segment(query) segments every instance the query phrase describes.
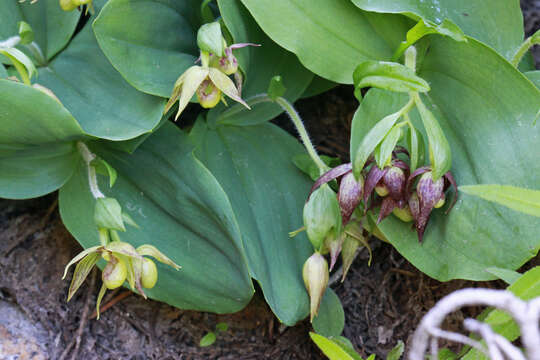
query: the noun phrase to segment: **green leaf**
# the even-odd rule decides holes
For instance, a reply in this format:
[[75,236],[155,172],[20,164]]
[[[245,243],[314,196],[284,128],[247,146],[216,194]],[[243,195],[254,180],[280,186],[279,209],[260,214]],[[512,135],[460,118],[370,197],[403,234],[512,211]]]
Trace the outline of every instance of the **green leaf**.
[[456,0],[444,2],[437,0],[418,1],[414,0],[351,0],[354,4],[363,10],[384,13],[403,14],[417,21],[421,19],[439,24],[447,19],[456,24],[465,34],[475,38],[489,45],[508,59],[511,59],[516,50],[524,39],[522,13],[518,1],[494,0],[487,2],[483,0]]
[[312,254],[312,248],[304,233],[291,240],[287,233],[302,226],[302,209],[312,182],[297,169],[290,159],[290,155],[305,151],[295,138],[272,124],[262,124],[254,126],[221,126],[215,129],[209,129],[203,120],[199,120],[190,135],[197,147],[195,154],[211,171],[223,187],[230,199],[239,224],[251,274],[260,284],[267,302],[280,321],[288,325],[293,325],[307,316],[309,312],[309,299],[303,283],[301,272],[304,262]]
[[414,71],[404,65],[397,63],[377,61],[365,61],[356,68],[353,75],[354,84],[357,89],[367,87],[375,87],[396,92],[426,92],[430,90],[429,84],[424,80],[416,75]]
[[534,71],[529,71],[524,73],[524,74],[536,87],[540,89],[540,70],[536,70]]
[[398,60],[408,47],[412,45],[425,36],[431,34],[437,34],[450,37],[456,41],[466,41],[466,38],[461,29],[450,20],[446,19],[439,25],[429,21],[426,21],[422,19],[412,28],[406,33],[406,40],[402,42],[396,51],[393,58],[394,60]]
[[[431,84],[429,96],[430,106],[446,136],[452,152],[452,172],[459,186],[491,183],[510,184],[526,188],[537,188],[540,183],[540,164],[538,160],[538,140],[540,136],[540,126],[532,126],[540,105],[540,91],[507,61],[485,45],[469,38],[467,42],[458,42],[442,37],[432,37],[430,49],[418,73]],[[379,229],[401,254],[423,272],[441,281],[458,278],[476,280],[489,280],[495,277],[484,270],[491,267],[516,269],[537,254],[540,244],[537,219],[475,197],[460,193],[457,204],[447,216],[443,210],[433,210],[422,243],[418,244],[417,233],[410,231],[410,227],[391,215],[379,225]],[[366,130],[374,126],[377,120],[398,109],[406,102],[406,95],[371,89],[353,118],[351,145],[359,144]],[[410,117],[418,130],[422,126],[417,110],[411,110]],[[496,75],[489,69],[498,68]],[[455,60],[459,53],[459,63]]]
[[39,68],[39,83],[52,90],[64,105],[74,116],[88,134],[98,137],[113,140],[126,140],[150,131],[158,124],[161,118],[165,102],[160,98],[149,96],[138,91],[129,85],[112,66],[100,50],[88,23],[83,29],[71,42],[68,48],[55,57],[46,67]]
[[115,198],[106,197],[96,199],[94,215],[94,220],[98,228],[118,230],[122,231],[126,231],[125,227],[123,223],[122,213],[122,209],[119,203]]
[[18,34],[19,30],[18,22],[24,21],[30,25],[34,32],[35,37],[34,41],[38,44],[46,60],[50,60],[61,50],[67,45],[76,28],[81,13],[78,11],[66,12],[61,9],[57,1],[47,0],[43,0],[31,5],[30,2],[21,3],[17,1],[0,1],[0,39],[4,40],[10,37]]
[[219,57],[223,57],[223,42],[222,38],[221,29],[219,22],[213,22],[202,25],[199,29],[197,33],[197,44],[200,49],[209,53],[213,53]]
[[404,17],[383,15],[361,11],[349,1],[305,0],[277,0],[271,1],[241,0],[248,9],[265,33],[281,46],[297,55],[303,65],[315,73],[329,80],[341,83],[352,83],[352,74],[358,63],[368,60],[390,60],[393,52],[403,38],[409,26],[409,22]]
[[502,268],[492,267],[484,270],[494,275],[505,282],[510,285],[514,283],[515,281],[521,277],[521,274],[515,271],[510,270]]
[[[228,198],[219,184],[209,171],[192,154],[193,149],[187,136],[172,124],[168,123],[151,136],[131,155],[96,144],[91,149],[117,169],[118,179],[114,188],[108,189],[102,186],[102,190],[107,196],[116,198],[130,216],[140,225],[140,229],[131,228],[121,235],[123,240],[136,247],[146,244],[151,244],[177,264],[183,265],[179,272],[169,266],[158,263],[159,281],[153,289],[144,289],[147,296],[180,308],[223,313],[238,311],[248,303],[254,291],[248,273],[240,231]],[[60,191],[60,210],[63,221],[68,229],[85,248],[98,243],[98,236],[93,219],[92,197],[88,189],[86,170],[82,166],[75,175]],[[107,180],[99,176],[99,183]]]
[[[242,97],[247,100],[268,90],[268,86],[272,78],[277,75],[281,76],[286,91],[282,96],[291,102],[296,101],[303,93],[313,78],[313,74],[302,66],[295,54],[286,51],[271,40],[259,27],[248,11],[239,0],[217,0],[222,17],[235,43],[251,43],[260,44],[260,47],[246,47],[233,50],[233,54],[238,60],[239,66],[245,79],[242,90]],[[252,125],[265,122],[279,115],[284,110],[278,105],[271,102],[259,102],[255,101],[249,103],[252,109],[250,111],[240,104],[235,104],[227,108],[223,105],[219,105],[210,111],[208,117],[209,124]]]
[[20,40],[20,44],[27,44],[31,43],[34,39],[34,34],[32,29],[30,25],[24,21],[20,21],[18,24],[18,32],[21,39]]
[[311,332],[309,334],[314,343],[318,346],[321,351],[331,360],[362,360],[360,356],[350,351],[350,349],[343,348],[340,343],[333,340],[318,334]]
[[377,165],[382,169],[386,166],[390,164],[392,153],[400,138],[402,134],[401,126],[395,125],[388,133],[384,138],[380,144],[376,149],[374,155]]
[[422,134],[412,125],[412,129],[409,125],[406,135],[406,140],[407,148],[410,153],[410,160],[409,164],[410,168],[410,173],[413,173],[416,169],[424,164],[425,148]]
[[21,80],[29,84],[29,79],[36,75],[37,71],[35,66],[31,59],[25,54],[21,51],[15,48],[0,48],[0,54],[4,55],[9,58],[18,71],[21,64],[26,72],[26,74],[19,74],[22,78]]
[[479,197],[485,200],[497,203],[517,211],[534,216],[540,217],[540,190],[533,190],[507,185],[497,185],[483,185],[461,186],[459,188],[462,192]]
[[274,101],[279,97],[283,96],[286,90],[285,86],[283,84],[281,76],[277,75],[270,80],[270,84],[269,84],[267,93],[270,98]]
[[109,178],[109,187],[113,186],[117,178],[117,174],[115,169],[103,159],[97,157],[91,162],[91,166],[95,167],[97,173],[101,175],[108,176]]
[[206,347],[211,345],[215,343],[216,339],[216,334],[213,332],[209,332],[204,336],[202,337],[199,343],[199,346],[202,347]]
[[446,136],[437,119],[434,115],[424,104],[420,99],[420,95],[416,95],[415,103],[427,134],[430,163],[433,174],[433,179],[437,180],[448,171],[449,171],[452,165],[452,152]]
[[[540,267],[536,266],[525,273],[509,287],[507,289],[520,298],[524,300],[531,300],[540,296]],[[501,310],[493,309],[489,313],[483,320],[483,322],[489,324],[492,330],[508,339],[510,341],[516,340],[520,335],[519,327],[517,325],[510,315]],[[461,359],[465,360],[482,359],[487,359],[484,355],[477,350],[472,349]]]
[[343,331],[345,324],[345,316],[342,304],[339,298],[332,289],[328,288],[325,292],[317,315],[313,320],[312,325],[314,330],[319,334],[328,337],[335,337],[340,336]]
[[[355,141],[350,143],[351,147],[350,154],[351,152],[351,160],[353,164],[353,170],[356,177],[358,178],[368,158],[375,149],[392,129],[394,125],[400,117],[400,113],[396,112],[386,116],[370,129],[365,132],[354,128],[355,119],[357,116],[358,110],[353,119],[353,127],[351,139],[354,135]],[[362,139],[359,141],[356,139]]]
[[9,76],[4,66],[0,62],[0,79],[7,78]]
[[338,84],[316,75],[313,78],[313,79],[307,88],[302,95],[302,98],[306,98],[318,95],[327,91],[337,86]]
[[[313,181],[317,180],[320,176],[320,170],[317,165],[309,155],[309,154],[303,152],[294,156],[292,159],[293,162],[297,168],[309,176]],[[332,168],[341,164],[341,160],[336,157],[331,157],[324,155],[320,155],[321,160],[327,165]]]
[[139,90],[150,94],[168,98],[171,94],[176,79],[188,68],[193,65],[199,54],[196,42],[196,32],[200,25],[200,0],[110,0],[103,8],[93,25],[94,31],[99,45],[111,63],[129,83]]
[[398,341],[395,347],[390,350],[387,355],[386,360],[399,360],[401,357],[404,351],[405,346],[404,345],[403,341],[399,340]]
[[81,160],[74,142],[86,137],[79,125],[67,110],[50,97],[38,90],[20,83],[7,80],[0,80],[0,126],[3,130],[0,134],[0,197],[17,199],[37,197],[56,190],[66,182],[74,172]]
[[216,331],[222,332],[226,332],[228,329],[228,324],[224,322],[219,322],[221,323],[216,324]]

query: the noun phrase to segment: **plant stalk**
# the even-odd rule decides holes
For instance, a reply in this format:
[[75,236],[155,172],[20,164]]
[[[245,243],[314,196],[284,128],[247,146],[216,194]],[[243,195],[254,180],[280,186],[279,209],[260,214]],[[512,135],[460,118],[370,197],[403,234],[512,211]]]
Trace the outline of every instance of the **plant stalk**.
[[91,165],[91,161],[93,161],[96,157],[96,155],[92,153],[89,149],[84,143],[79,141],[77,143],[77,147],[86,164],[87,168],[88,174],[89,187],[93,197],[96,199],[100,198],[104,198],[105,196],[100,190],[98,185],[96,172],[95,167]]

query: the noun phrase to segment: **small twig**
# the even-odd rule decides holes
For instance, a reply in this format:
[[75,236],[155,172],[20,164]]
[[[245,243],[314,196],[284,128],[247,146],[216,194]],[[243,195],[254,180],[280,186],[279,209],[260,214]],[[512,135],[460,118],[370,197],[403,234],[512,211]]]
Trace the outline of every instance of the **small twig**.
[[82,313],[81,320],[78,327],[75,338],[71,341],[60,356],[59,360],[64,360],[72,349],[74,345],[75,347],[72,353],[71,360],[75,360],[77,357],[81,342],[83,332],[87,323],[90,304],[94,291],[93,291],[95,286],[97,274],[95,270],[93,270],[90,283]]
[[[133,293],[130,291],[125,291],[123,292],[112,299],[100,308],[100,314],[102,314],[108,309],[127,297],[131,295]],[[95,319],[97,317],[97,313],[95,310],[90,317],[91,319]]]

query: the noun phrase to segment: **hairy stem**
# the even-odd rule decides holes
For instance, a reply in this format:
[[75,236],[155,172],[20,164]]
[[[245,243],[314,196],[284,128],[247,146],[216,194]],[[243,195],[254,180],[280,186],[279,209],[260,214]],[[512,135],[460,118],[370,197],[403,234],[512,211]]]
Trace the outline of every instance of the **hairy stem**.
[[535,34],[524,41],[518,49],[512,58],[511,63],[514,67],[518,66],[521,60],[528,50],[533,46],[540,43],[539,42],[538,40],[539,36],[534,36],[537,34]]
[[281,97],[276,98],[276,103],[280,105],[285,111],[289,116],[295,126],[306,149],[308,153],[312,159],[318,167],[321,175],[330,169],[322,160],[317,153],[311,141],[300,116],[291,104],[285,99]]

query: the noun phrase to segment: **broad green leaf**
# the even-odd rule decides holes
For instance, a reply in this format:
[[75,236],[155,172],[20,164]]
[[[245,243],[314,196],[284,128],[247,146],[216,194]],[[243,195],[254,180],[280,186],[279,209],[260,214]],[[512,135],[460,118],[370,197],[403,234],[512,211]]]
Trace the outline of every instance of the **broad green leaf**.
[[526,189],[508,185],[472,185],[470,186],[460,186],[459,190],[467,194],[477,196],[485,200],[497,203],[519,212],[538,217],[540,217],[540,190]]
[[302,95],[302,98],[306,98],[318,95],[327,91],[337,86],[338,84],[316,75],[313,78],[313,79],[307,88]]
[[534,71],[529,71],[524,73],[524,74],[536,87],[540,89],[540,70],[536,70]]
[[[510,286],[507,289],[523,300],[530,300],[540,296],[540,267],[537,266],[526,272]],[[510,342],[516,340],[520,335],[519,328],[510,315],[500,310],[494,309],[483,319],[483,322],[489,324],[494,331],[508,339]],[[481,360],[487,359],[483,354],[472,348],[462,359],[466,360],[483,359]]]
[[156,126],[161,118],[165,102],[159,98],[147,95],[138,91],[128,84],[112,66],[100,50],[92,31],[91,27],[88,23],[83,29],[71,42],[68,48],[56,56],[47,67],[39,68],[39,83],[51,89],[54,93],[79,122],[84,130],[89,134],[98,137],[113,140],[126,140],[150,131]]
[[423,19],[439,24],[445,19],[449,19],[459,27],[465,34],[475,38],[489,45],[508,59],[510,59],[523,40],[523,21],[519,1],[515,0],[491,0],[487,2],[483,0],[454,0],[450,1],[428,0],[421,1],[413,0],[351,0],[355,5],[364,10],[383,13],[403,14],[417,21]]
[[200,17],[200,0],[110,0],[103,8],[93,25],[94,31],[100,47],[111,63],[129,83],[139,90],[150,94],[168,98],[171,94],[176,79],[188,68],[193,65],[199,54],[196,41],[196,33],[201,24]]
[[0,62],[0,79],[7,78],[9,76],[4,66]]
[[416,106],[420,115],[428,140],[428,144],[430,165],[433,172],[433,179],[437,180],[447,172],[450,170],[452,163],[452,151],[444,132],[433,112],[428,109],[420,99],[420,95],[416,95]]
[[[193,149],[187,136],[168,122],[131,155],[95,144],[92,149],[113,166],[118,172],[117,184],[108,190],[106,177],[99,177],[100,188],[108,196],[116,198],[124,209],[139,225],[140,229],[130,228],[120,235],[122,240],[138,247],[144,244],[151,244],[182,268],[178,271],[169,266],[157,263],[159,273],[157,285],[152,289],[144,289],[148,296],[180,308],[221,313],[238,311],[248,303],[253,293],[242,245],[241,234],[227,195],[213,176],[192,154]],[[97,228],[93,221],[94,202],[88,189],[88,181],[84,167],[80,167],[77,173],[60,191],[60,212],[65,225],[68,229],[85,248],[98,243]]]
[[12,36],[17,35],[19,30],[18,21],[25,21],[30,25],[34,33],[35,41],[39,46],[46,60],[50,60],[54,56],[67,45],[76,28],[81,13],[79,11],[65,12],[60,7],[58,1],[54,0],[43,0],[31,5],[29,1],[22,3],[15,1],[8,0],[6,1],[0,1],[0,39],[4,40]]
[[328,288],[325,292],[317,315],[313,320],[312,325],[314,330],[319,334],[328,337],[335,337],[340,336],[343,331],[345,324],[345,316],[342,304],[339,298],[332,289]]
[[303,65],[315,73],[327,79],[341,83],[352,83],[352,73],[360,62],[368,60],[390,60],[392,54],[404,37],[410,23],[403,17],[392,15],[384,15],[362,11],[347,0],[336,0],[332,1],[322,0],[277,0],[271,1],[241,0],[248,9],[265,33],[281,46],[297,55]]
[[353,74],[354,84],[356,88],[373,87],[379,88],[396,92],[426,92],[430,90],[429,84],[424,80],[416,75],[413,70],[399,63],[378,61],[366,61],[357,66]]
[[216,129],[209,129],[201,118],[189,135],[197,145],[196,156],[207,166],[223,187],[230,199],[239,224],[251,274],[260,284],[267,302],[280,321],[288,325],[293,325],[307,316],[309,312],[309,300],[301,275],[302,266],[312,252],[312,248],[304,233],[300,234],[293,239],[289,238],[288,233],[302,226],[302,209],[312,182],[296,168],[291,159],[291,155],[303,152],[302,146],[290,135],[272,124],[262,124],[254,126],[221,126]]
[[[254,96],[267,92],[271,79],[277,75],[281,76],[283,85],[286,89],[282,96],[292,102],[298,99],[305,90],[313,78],[313,74],[302,66],[295,54],[284,50],[264,34],[240,0],[219,0],[218,3],[222,17],[235,43],[251,43],[260,44],[260,47],[249,47],[233,50],[233,54],[238,60],[240,68],[245,78],[242,90],[242,97],[247,101]],[[252,125],[268,121],[283,112],[282,108],[277,104],[269,102],[250,102],[251,110],[246,109],[242,104],[235,104],[227,108],[223,105],[218,106],[210,111],[208,118],[209,123],[213,123],[237,125]]]
[[338,343],[333,340],[318,334],[311,332],[309,334],[314,343],[318,346],[321,351],[331,360],[361,360],[361,358],[358,354],[352,353],[348,348],[347,350]]
[[494,275],[505,282],[510,285],[512,284],[521,277],[521,274],[515,271],[507,269],[494,267],[491,267],[484,270]]
[[[492,183],[510,184],[526,188],[537,188],[540,183],[540,164],[537,160],[540,141],[540,126],[532,126],[540,105],[540,91],[506,60],[486,46],[470,38],[467,43],[436,36],[431,38],[431,47],[418,74],[430,83],[432,90],[423,99],[434,113],[449,142],[452,153],[452,172],[459,186]],[[410,226],[389,215],[378,227],[399,252],[418,268],[430,276],[442,281],[458,278],[486,280],[495,278],[484,270],[490,267],[516,269],[537,253],[540,246],[538,234],[538,219],[466,194],[460,194],[457,204],[447,216],[443,210],[434,210],[427,227],[423,243],[419,244],[415,232],[410,231]],[[363,135],[381,118],[398,109],[406,102],[407,96],[373,89],[368,93],[353,119],[351,146],[359,143]],[[421,128],[418,112],[414,110],[409,113],[417,129]]]
[[11,198],[28,198],[40,196],[56,190],[70,178],[79,163],[80,158],[74,142],[85,138],[85,134],[70,113],[53,99],[40,91],[29,86],[8,80],[0,80],[0,128],[0,169],[0,197]]

